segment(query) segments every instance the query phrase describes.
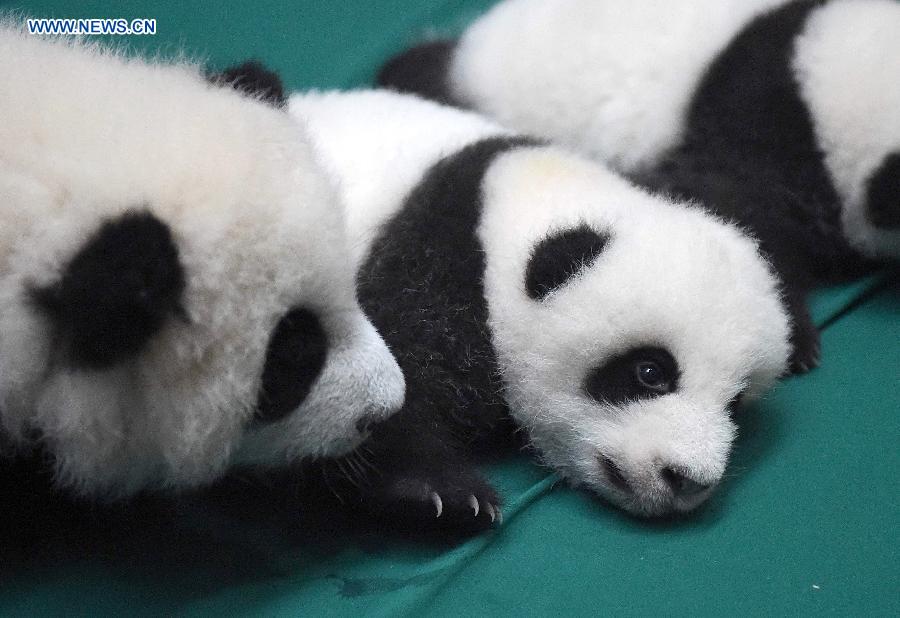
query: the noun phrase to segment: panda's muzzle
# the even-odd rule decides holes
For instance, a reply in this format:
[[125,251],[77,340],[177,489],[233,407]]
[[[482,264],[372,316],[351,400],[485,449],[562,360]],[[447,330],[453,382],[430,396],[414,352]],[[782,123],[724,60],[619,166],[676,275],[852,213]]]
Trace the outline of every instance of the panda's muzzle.
[[698,480],[678,467],[669,465],[657,465],[655,471],[648,476],[642,473],[631,480],[624,466],[609,457],[599,454],[597,460],[603,476],[608,484],[640,505],[645,500],[653,504],[653,508],[648,510],[647,514],[662,515],[675,510],[685,510],[684,505],[691,504],[691,508],[703,500],[703,495],[711,490],[716,484]]

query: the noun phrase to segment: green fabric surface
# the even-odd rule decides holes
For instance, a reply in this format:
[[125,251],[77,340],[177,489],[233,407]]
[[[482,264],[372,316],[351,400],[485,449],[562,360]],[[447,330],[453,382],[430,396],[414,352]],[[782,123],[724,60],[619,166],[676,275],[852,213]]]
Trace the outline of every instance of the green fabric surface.
[[[785,381],[766,400],[739,415],[741,430],[726,484],[700,512],[682,521],[665,523],[634,520],[565,485],[522,455],[491,467],[488,472],[506,499],[504,524],[498,530],[453,547],[361,535],[343,537],[339,526],[318,531],[294,529],[263,500],[256,511],[237,518],[201,504],[149,524],[101,530],[87,540],[48,541],[34,557],[0,562],[0,615],[212,614],[321,615],[594,615],[599,613],[713,615],[900,615],[900,520],[897,447],[900,434],[900,277],[892,272],[816,293],[812,313],[823,331],[823,366],[806,376]],[[279,71],[290,88],[364,86],[389,54],[426,35],[457,32],[492,1],[399,0],[378,2],[136,2],[39,0],[0,3],[36,17],[156,17],[158,35],[126,40],[129,47],[168,54],[184,49],[218,68],[254,56]]]
[[171,56],[185,52],[190,57],[206,60],[210,66],[222,68],[251,57],[261,60],[280,74],[290,88],[344,88],[369,84],[381,60],[411,43],[434,33],[449,34],[460,31],[493,2],[489,0],[396,0],[329,2],[308,0],[188,1],[169,0],[161,2],[98,0],[50,0],[18,1],[0,0],[0,8],[13,10],[28,17],[47,18],[156,18],[157,35],[106,38],[134,49]]

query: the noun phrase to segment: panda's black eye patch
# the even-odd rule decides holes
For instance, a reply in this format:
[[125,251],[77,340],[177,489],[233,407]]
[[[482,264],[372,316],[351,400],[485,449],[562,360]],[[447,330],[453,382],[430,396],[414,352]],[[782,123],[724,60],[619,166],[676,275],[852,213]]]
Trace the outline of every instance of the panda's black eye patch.
[[594,369],[587,375],[584,385],[585,392],[596,401],[608,404],[618,404],[659,396],[676,391],[678,384],[679,373],[676,361],[667,350],[656,347],[644,347],[635,349],[611,359],[601,366]]
[[900,228],[900,152],[895,152],[887,156],[881,166],[869,179],[867,193],[867,209],[870,222],[876,227],[886,229],[895,229]]
[[262,383],[257,403],[256,420],[260,422],[273,422],[283,418],[294,410],[305,400],[324,365],[328,346],[327,337],[316,315],[307,309],[295,308],[285,315],[276,326],[270,339],[262,377]]
[[148,210],[133,210],[104,221],[67,265],[59,281],[50,286],[32,289],[31,296],[38,306],[52,318],[59,340],[59,347],[68,351],[68,361],[75,367],[97,369],[107,368],[128,357],[137,354],[172,315],[179,315],[186,277],[174,235],[168,225]]
[[583,270],[590,267],[609,241],[609,235],[599,233],[584,224],[577,227],[556,233],[545,238],[538,243],[532,253],[526,268],[525,287],[529,297],[536,300],[542,300],[553,291],[563,286],[573,277]]

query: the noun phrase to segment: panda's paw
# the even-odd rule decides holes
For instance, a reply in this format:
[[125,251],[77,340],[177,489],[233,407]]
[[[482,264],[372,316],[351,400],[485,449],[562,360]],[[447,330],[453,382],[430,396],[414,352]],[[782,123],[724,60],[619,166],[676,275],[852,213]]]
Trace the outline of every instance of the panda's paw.
[[502,523],[501,501],[495,490],[474,471],[454,474],[424,474],[407,471],[402,473],[384,473],[365,493],[364,499],[369,502],[366,506],[385,518],[406,525],[410,524],[426,529],[450,529],[464,531],[481,531]]
[[789,361],[790,375],[802,375],[818,367],[820,363],[821,351],[820,335],[818,330],[811,320],[807,320],[795,326],[792,336],[792,343],[793,349]]

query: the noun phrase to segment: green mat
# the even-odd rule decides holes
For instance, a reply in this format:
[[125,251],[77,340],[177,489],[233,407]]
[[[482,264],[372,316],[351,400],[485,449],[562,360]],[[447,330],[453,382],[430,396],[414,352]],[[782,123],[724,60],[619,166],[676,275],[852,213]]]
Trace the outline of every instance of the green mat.
[[[77,540],[51,529],[32,557],[0,560],[0,615],[201,614],[326,615],[586,615],[607,614],[724,615],[900,615],[898,444],[900,425],[900,278],[894,273],[819,292],[812,305],[817,322],[823,325],[823,366],[809,375],[784,382],[761,404],[740,414],[741,433],[727,482],[702,511],[681,522],[659,523],[636,521],[563,484],[521,455],[488,470],[506,498],[505,522],[498,531],[452,547],[345,533],[341,514],[334,513],[335,525],[309,530],[266,502],[262,490],[257,511],[237,515],[194,504],[171,518],[161,517],[143,527],[131,521]],[[38,17],[145,17],[158,19],[157,36],[127,39],[131,47],[170,54],[183,48],[218,68],[254,56],[278,70],[291,88],[364,86],[385,57],[424,35],[457,32],[492,1],[274,2],[264,2],[148,3],[38,1],[1,4]]]

